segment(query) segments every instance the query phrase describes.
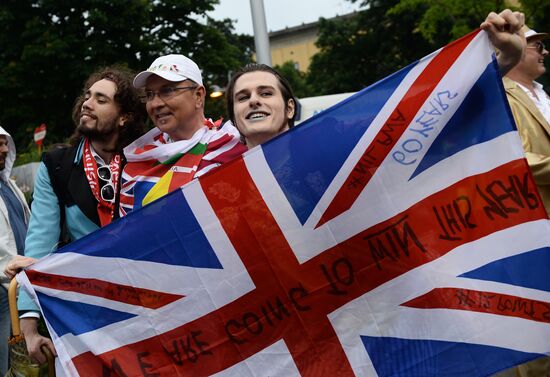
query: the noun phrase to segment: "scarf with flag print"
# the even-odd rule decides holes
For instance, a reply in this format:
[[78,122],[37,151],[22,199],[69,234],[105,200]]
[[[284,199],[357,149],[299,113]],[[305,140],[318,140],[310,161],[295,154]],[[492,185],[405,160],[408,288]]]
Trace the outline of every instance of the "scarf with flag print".
[[238,130],[230,123],[226,123],[222,128],[218,130],[221,120],[214,123],[210,120],[205,120],[205,126],[198,130],[190,139],[171,142],[169,136],[156,128],[150,131],[135,141],[124,149],[127,162],[122,174],[122,182],[120,196],[120,217],[124,216],[131,211],[141,207],[163,196],[216,167],[244,153],[248,149],[240,143]]

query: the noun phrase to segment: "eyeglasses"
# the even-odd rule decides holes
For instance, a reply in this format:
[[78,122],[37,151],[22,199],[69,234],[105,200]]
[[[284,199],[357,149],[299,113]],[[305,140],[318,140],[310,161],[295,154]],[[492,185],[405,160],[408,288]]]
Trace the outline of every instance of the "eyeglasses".
[[538,53],[542,55],[544,50],[545,50],[545,46],[543,42],[539,41],[534,42],[534,45],[527,45],[527,48],[531,48],[536,49]]
[[156,95],[162,100],[164,101],[173,97],[176,96],[178,91],[192,90],[198,87],[195,84],[194,86],[180,87],[164,87],[157,91],[147,90],[144,93],[144,95],[140,96],[140,100],[144,103],[150,102],[154,99]]
[[114,202],[115,196],[114,188],[111,181],[111,172],[109,167],[105,165],[98,167],[98,178],[105,182],[101,189],[100,193],[101,197],[104,201],[110,202]]

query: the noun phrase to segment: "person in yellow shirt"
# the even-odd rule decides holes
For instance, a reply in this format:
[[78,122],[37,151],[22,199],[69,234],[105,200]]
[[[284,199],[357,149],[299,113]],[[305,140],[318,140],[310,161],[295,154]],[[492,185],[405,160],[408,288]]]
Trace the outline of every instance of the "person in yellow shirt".
[[545,33],[538,33],[524,26],[524,31],[527,44],[525,51],[519,63],[507,73],[503,80],[507,96],[522,142],[526,157],[536,182],[547,212],[550,213],[550,99],[540,83],[534,81],[545,73],[544,60],[548,54],[543,41],[549,35]]
[[[524,25],[523,30],[527,45],[519,63],[509,71],[503,79],[504,85],[509,103],[520,135],[527,160],[542,198],[546,210],[550,215],[550,99],[540,83],[534,81],[545,73],[544,60],[548,54],[543,41],[549,35],[545,33],[538,33]],[[518,366],[497,376],[532,377],[550,376],[550,357],[545,357]]]

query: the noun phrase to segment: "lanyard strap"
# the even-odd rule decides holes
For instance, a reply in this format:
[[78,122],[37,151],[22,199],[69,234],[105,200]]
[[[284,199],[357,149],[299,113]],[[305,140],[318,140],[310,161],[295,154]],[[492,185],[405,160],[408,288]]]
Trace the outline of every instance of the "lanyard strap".
[[113,201],[107,201],[102,198],[100,194],[100,189],[97,163],[93,155],[88,138],[85,138],[83,153],[84,163],[84,170],[91,190],[95,198],[98,202],[97,208],[100,221],[102,227],[110,223],[112,220],[114,212],[114,201],[116,197],[118,183],[121,166],[121,158],[120,154],[116,154],[112,157],[109,165],[109,169],[111,174],[111,183],[113,187],[114,195]]

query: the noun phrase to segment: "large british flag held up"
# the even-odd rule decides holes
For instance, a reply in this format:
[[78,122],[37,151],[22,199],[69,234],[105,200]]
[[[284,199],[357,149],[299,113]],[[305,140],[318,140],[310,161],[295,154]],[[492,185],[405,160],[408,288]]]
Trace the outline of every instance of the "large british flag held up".
[[17,278],[33,294],[43,311],[66,375],[74,376],[482,376],[550,353],[550,224],[527,166],[506,100],[490,44],[484,32],[474,32],[357,94],[281,136],[97,232],[54,252]]

